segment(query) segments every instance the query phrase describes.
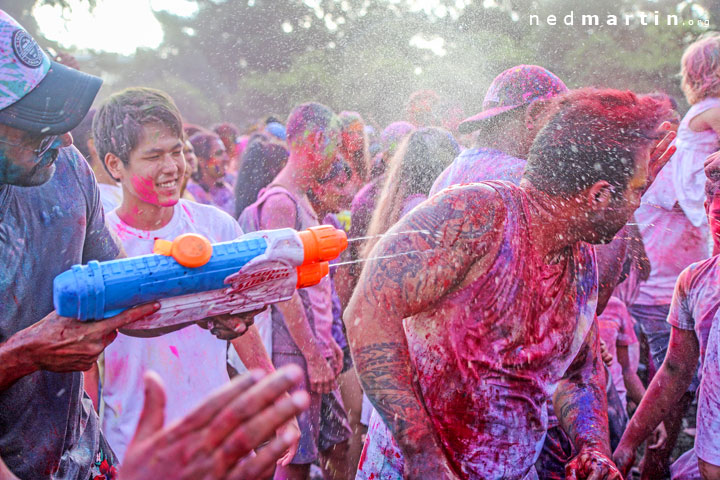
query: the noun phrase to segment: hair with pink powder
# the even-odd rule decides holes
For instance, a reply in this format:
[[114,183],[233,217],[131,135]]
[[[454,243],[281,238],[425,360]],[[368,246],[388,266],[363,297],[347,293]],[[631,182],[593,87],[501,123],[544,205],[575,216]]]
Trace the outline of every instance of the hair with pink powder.
[[692,105],[706,98],[720,96],[720,33],[712,32],[702,36],[685,50],[681,61],[682,89],[688,102]]

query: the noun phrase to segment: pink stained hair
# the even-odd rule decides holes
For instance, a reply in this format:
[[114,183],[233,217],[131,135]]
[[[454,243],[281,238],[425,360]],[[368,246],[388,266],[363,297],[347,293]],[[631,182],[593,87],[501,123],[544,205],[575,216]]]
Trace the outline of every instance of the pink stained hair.
[[682,89],[688,102],[693,105],[706,98],[720,96],[720,33],[712,32],[702,36],[688,47],[683,54],[681,61]]

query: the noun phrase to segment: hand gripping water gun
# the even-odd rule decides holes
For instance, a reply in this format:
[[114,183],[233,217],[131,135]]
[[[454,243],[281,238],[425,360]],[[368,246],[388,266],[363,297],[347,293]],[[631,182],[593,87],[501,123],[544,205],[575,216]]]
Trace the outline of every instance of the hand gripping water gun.
[[[235,314],[262,308],[268,305],[290,299],[296,289],[316,285],[329,271],[328,261],[336,258],[348,246],[345,232],[324,224],[299,232],[289,228],[248,233],[233,241],[211,244],[205,237],[195,234],[180,235],[172,241],[155,240],[154,254],[103,262],[91,261],[86,265],[76,265],[54,278],[54,306],[59,315],[86,321],[99,320],[113,316],[132,306],[158,300],[162,307],[153,314],[132,324],[129,328],[136,329],[156,328],[190,322],[221,314]],[[231,288],[224,282],[231,275]]]

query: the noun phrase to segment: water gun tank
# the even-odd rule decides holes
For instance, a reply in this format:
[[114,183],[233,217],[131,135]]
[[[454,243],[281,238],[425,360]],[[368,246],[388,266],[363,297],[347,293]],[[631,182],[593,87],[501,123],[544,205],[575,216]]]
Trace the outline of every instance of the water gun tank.
[[[103,262],[92,261],[85,265],[76,265],[55,278],[53,295],[55,308],[60,315],[85,321],[107,318],[138,304],[161,300],[161,312],[164,299],[174,298],[175,315],[185,305],[197,305],[195,312],[212,297],[214,304],[206,307],[203,314],[215,314],[224,299],[225,279],[230,275],[247,270],[256,276],[252,287],[258,287],[261,283],[273,282],[281,284],[274,294],[267,297],[273,302],[292,294],[295,288],[301,288],[317,284],[328,272],[328,261],[337,257],[347,246],[347,238],[344,232],[329,226],[319,226],[300,232],[290,229],[252,232],[233,241],[213,244],[199,234],[183,234],[172,241],[156,240],[154,254]],[[229,303],[235,311],[243,311],[244,305],[239,305],[237,299]]]

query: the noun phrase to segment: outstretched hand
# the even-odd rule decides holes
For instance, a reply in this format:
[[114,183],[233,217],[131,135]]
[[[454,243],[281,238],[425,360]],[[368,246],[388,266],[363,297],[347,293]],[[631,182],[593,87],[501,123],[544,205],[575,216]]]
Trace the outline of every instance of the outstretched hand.
[[274,436],[275,431],[309,407],[309,396],[305,391],[286,395],[290,388],[299,382],[303,374],[299,367],[289,365],[263,378],[263,372],[256,372],[237,377],[213,393],[190,414],[167,427],[163,427],[166,399],[161,380],[152,372],[145,376],[145,402],[135,435],[127,450],[120,474],[120,480],[136,480],[152,478],[213,479],[236,479],[257,478],[275,464],[296,441],[297,432],[291,429],[276,437],[253,454],[255,449]]

